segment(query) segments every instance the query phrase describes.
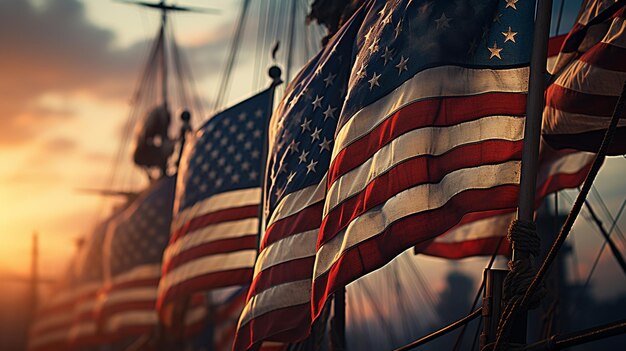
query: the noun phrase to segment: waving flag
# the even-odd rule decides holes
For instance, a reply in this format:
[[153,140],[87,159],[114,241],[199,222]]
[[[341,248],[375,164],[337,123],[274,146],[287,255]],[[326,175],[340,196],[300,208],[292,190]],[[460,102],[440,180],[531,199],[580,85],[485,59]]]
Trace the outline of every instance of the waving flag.
[[103,245],[108,226],[112,219],[108,219],[97,226],[91,236],[87,238],[75,264],[77,272],[76,283],[74,290],[74,301],[73,318],[69,332],[69,343],[73,349],[82,349],[96,345],[103,340],[99,339],[97,317],[98,295],[104,284],[103,251]]
[[263,168],[263,156],[267,125],[273,101],[273,87],[214,116],[195,133],[195,138],[187,147],[181,162],[177,184],[176,204],[171,236],[163,258],[163,274],[159,287],[159,306],[161,310],[170,302],[187,298],[195,292],[235,285],[248,285],[251,279],[258,244],[259,214]]
[[326,184],[326,173],[328,169],[337,121],[346,92],[349,71],[343,67],[349,65],[353,55],[353,47],[363,11],[359,11],[327,45],[326,49],[305,66],[287,89],[285,96],[272,118],[269,139],[270,143],[268,157],[263,218],[265,231],[261,242],[259,255],[254,270],[254,276],[239,323],[234,349],[239,350],[259,347],[264,341],[292,342],[307,337],[311,322],[311,282],[315,253],[315,245],[321,220]]
[[74,289],[76,276],[75,276],[73,261],[63,278],[49,294],[49,298],[46,299],[42,305],[36,312],[34,321],[29,330],[28,339],[27,350],[32,351],[59,351],[68,349],[68,330],[72,323],[75,296]]
[[357,45],[360,49],[350,78],[349,93],[342,109],[328,176],[328,187],[316,257],[313,290],[313,309],[316,317],[333,292],[361,276],[380,267],[411,246],[428,241],[446,232],[469,213],[512,208],[516,206],[519,179],[534,11],[534,1],[475,1],[460,2],[376,1],[365,20],[358,37]]
[[[558,148],[574,148],[587,151],[597,151],[603,138],[624,83],[626,79],[626,1],[609,1],[591,0],[584,3],[577,22],[565,40],[556,63],[553,82],[548,87],[546,93],[546,105],[544,111],[543,135],[547,142]],[[626,116],[621,116],[615,138],[609,149],[609,154],[617,155],[626,153]]]
[[161,272],[161,259],[169,237],[174,196],[175,181],[173,177],[165,177],[156,181],[111,223],[104,244],[104,266],[106,287],[101,293],[99,311],[100,331],[110,340],[125,337],[129,338],[152,334],[158,323],[156,308],[157,289]]
[[[511,255],[511,247],[508,240],[503,240],[506,236],[511,222],[515,217],[515,209],[505,209],[467,214],[456,226],[429,242],[423,243],[415,247],[415,252],[435,256],[454,259],[480,255],[491,255],[495,253],[505,255]],[[594,159],[594,154],[569,149],[555,150],[542,141],[540,150],[539,163],[539,170],[537,176],[536,207],[538,207],[547,195],[564,189],[577,187],[583,183]]]

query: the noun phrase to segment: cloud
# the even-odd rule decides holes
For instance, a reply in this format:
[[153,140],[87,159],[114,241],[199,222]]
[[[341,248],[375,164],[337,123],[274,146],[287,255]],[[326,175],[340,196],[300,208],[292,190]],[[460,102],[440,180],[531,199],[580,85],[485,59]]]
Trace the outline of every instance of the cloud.
[[[58,0],[45,2],[40,6],[34,6],[31,2],[22,0],[2,0],[0,4],[0,75],[0,92],[3,102],[0,106],[0,114],[3,119],[3,126],[0,130],[0,146],[14,146],[28,142],[42,130],[56,123],[63,123],[64,119],[59,117],[71,118],[76,115],[70,110],[41,104],[40,97],[51,92],[60,96],[78,93],[92,94],[101,99],[129,100],[140,72],[149,43],[143,40],[125,48],[115,48],[113,32],[90,23],[86,17],[84,5],[76,0]],[[192,44],[181,49],[191,54],[190,61],[206,68],[195,72],[197,81],[201,76],[215,73],[207,67],[219,67],[222,57],[214,54],[226,48],[228,39],[223,36],[213,36],[199,43]]]

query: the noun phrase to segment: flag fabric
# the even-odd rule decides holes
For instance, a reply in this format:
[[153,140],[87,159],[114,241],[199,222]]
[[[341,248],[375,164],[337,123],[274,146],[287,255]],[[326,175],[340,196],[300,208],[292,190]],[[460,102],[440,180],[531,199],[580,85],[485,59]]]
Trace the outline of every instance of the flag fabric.
[[480,1],[462,2],[374,1],[361,28],[356,45],[359,49],[350,79],[348,95],[341,111],[328,176],[328,187],[318,242],[314,274],[312,306],[314,317],[319,315],[329,298],[336,290],[383,265],[408,248],[435,238],[453,227],[467,214],[515,207],[519,185],[520,168],[535,2]]
[[59,351],[68,349],[68,331],[72,323],[74,303],[74,298],[75,272],[73,269],[74,265],[70,263],[70,268],[67,270],[62,279],[52,291],[35,313],[33,322],[30,328],[28,336],[27,350],[32,351]]
[[[556,148],[572,148],[594,152],[598,150],[620,94],[626,78],[626,1],[608,1],[593,0],[584,2],[576,23],[563,43],[557,60],[553,79],[546,92],[546,105],[544,109],[543,135],[546,141]],[[618,128],[608,154],[616,155],[626,153],[626,116],[620,116]]]
[[233,350],[279,347],[285,346],[267,342],[294,342],[307,337],[311,323],[311,281],[315,256],[315,245],[320,224],[326,185],[326,175],[330,159],[336,124],[347,89],[348,68],[353,57],[353,47],[363,13],[360,9],[337,34],[330,40],[325,49],[307,64],[287,87],[285,95],[271,119],[263,217],[263,234],[246,303],[240,318]]
[[197,132],[186,148],[180,165],[174,215],[169,243],[163,257],[163,274],[159,286],[159,308],[162,312],[168,303],[183,300],[195,293],[217,288],[238,285],[248,285],[251,279],[258,244],[259,218],[259,205],[261,201],[261,187],[263,179],[263,155],[269,117],[273,102],[273,87],[264,91],[212,117]]
[[[511,256],[511,246],[506,237],[510,223],[515,217],[515,209],[506,209],[502,210],[488,211],[466,214],[461,221],[451,229],[429,242],[418,244],[414,250],[416,254],[424,254],[451,259],[455,259],[481,255],[493,255],[494,253],[507,256]],[[536,204],[538,207],[547,195],[568,188],[578,187],[584,180],[593,160],[593,154],[568,149],[556,150],[550,146],[542,139],[540,144],[539,169],[537,183]],[[553,70],[560,49],[567,35],[560,35],[549,39],[547,67],[549,72]]]
[[[509,256],[511,255],[511,246],[506,237],[511,221],[515,219],[515,208],[466,214],[461,221],[451,229],[430,241],[416,246],[414,251],[417,253],[452,259],[465,258],[470,256],[499,254]],[[577,187],[583,183],[594,159],[594,154],[569,149],[555,150],[542,140],[540,151],[537,179],[536,206],[538,207],[547,195],[564,189]]]
[[74,292],[73,320],[69,329],[68,342],[71,349],[83,349],[95,346],[105,341],[99,338],[97,316],[98,298],[100,290],[103,288],[104,282],[103,251],[103,245],[108,226],[112,219],[110,218],[97,225],[93,233],[84,241],[83,248],[77,258],[75,265],[77,271]]
[[133,203],[112,221],[107,232],[104,244],[104,260],[105,288],[100,292],[99,303],[99,330],[109,342],[151,335],[159,323],[156,310],[157,289],[161,272],[161,259],[169,238],[175,185],[174,177],[166,176],[152,183],[149,188],[143,191]]
[[212,350],[217,351],[228,351],[232,350],[232,346],[237,327],[238,320],[245,304],[248,286],[244,286],[234,291],[225,299],[215,304],[214,321],[213,346]]

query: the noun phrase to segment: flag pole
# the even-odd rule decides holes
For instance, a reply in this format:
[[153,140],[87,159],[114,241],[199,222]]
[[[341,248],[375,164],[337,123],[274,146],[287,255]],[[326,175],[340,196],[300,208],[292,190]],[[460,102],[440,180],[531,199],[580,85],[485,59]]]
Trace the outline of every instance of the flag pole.
[[[544,105],[544,96],[546,79],[547,53],[552,4],[553,0],[538,0],[534,30],[533,45],[530,67],[529,94],[528,92],[525,126],[525,133],[522,158],[521,173],[517,219],[524,222],[534,222],[534,216],[536,185],[542,116]],[[522,312],[514,322],[511,331],[511,342],[526,344],[527,314]],[[512,267],[517,261],[531,260],[531,251],[527,249],[527,245],[522,244],[512,236]]]

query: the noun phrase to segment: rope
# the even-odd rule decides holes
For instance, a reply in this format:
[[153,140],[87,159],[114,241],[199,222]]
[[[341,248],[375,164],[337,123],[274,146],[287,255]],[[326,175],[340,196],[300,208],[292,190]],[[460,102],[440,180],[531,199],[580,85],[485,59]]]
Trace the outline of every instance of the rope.
[[[539,270],[530,283],[522,297],[515,295],[508,301],[499,323],[494,350],[500,350],[503,345],[504,340],[508,340],[508,336],[510,332],[510,325],[514,317],[518,314],[520,310],[528,309],[535,300],[535,295],[540,288],[540,285],[548,269],[556,257],[580,212],[593,183],[606,157],[607,152],[616,130],[626,102],[626,82],[625,82],[608,127],[601,145],[597,153],[591,168],[569,214],[549,252]],[[530,239],[521,244],[524,247],[532,248],[532,244],[527,246],[526,245],[534,240]],[[517,236],[518,229],[511,230],[512,236],[515,235],[514,239],[519,239]],[[525,269],[513,264],[510,269]],[[507,288],[505,279],[505,294],[507,294]],[[514,288],[516,292],[520,290],[519,288]],[[518,245],[515,241],[512,245]],[[526,281],[520,277],[519,280]]]

